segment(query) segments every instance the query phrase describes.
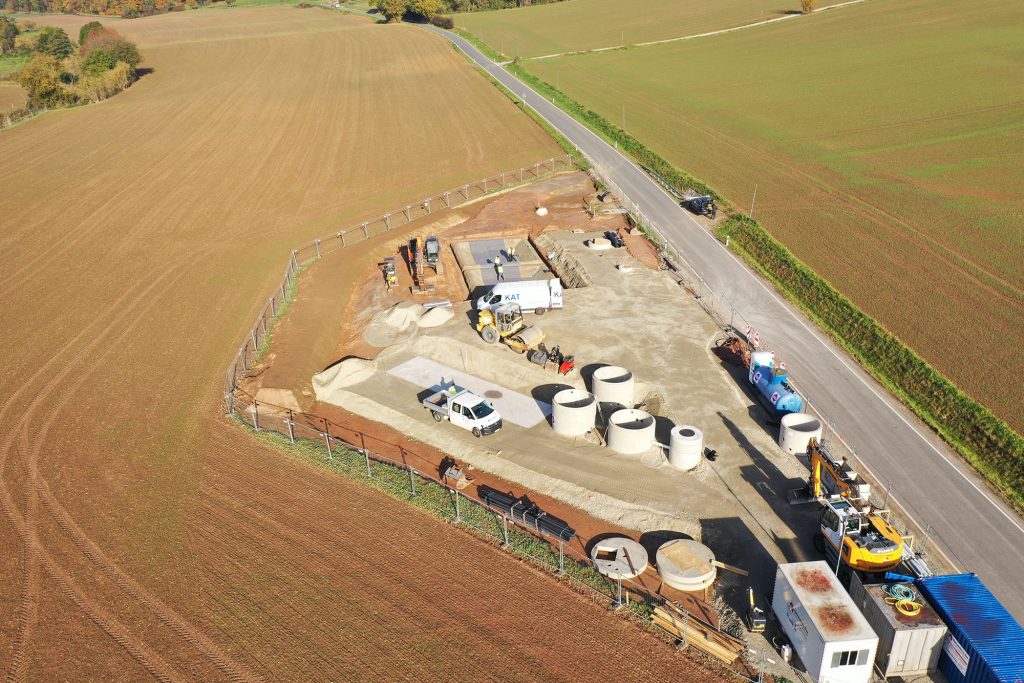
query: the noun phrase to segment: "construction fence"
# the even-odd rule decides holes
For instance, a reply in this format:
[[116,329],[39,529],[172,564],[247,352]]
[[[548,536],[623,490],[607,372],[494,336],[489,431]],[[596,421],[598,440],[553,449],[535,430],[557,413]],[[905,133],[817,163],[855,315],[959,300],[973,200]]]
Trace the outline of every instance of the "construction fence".
[[327,254],[341,250],[403,226],[436,212],[462,205],[487,195],[537,180],[545,175],[573,168],[573,155],[565,155],[490,176],[474,182],[416,201],[394,211],[299,246],[291,252],[280,284],[272,293],[227,370],[225,384],[225,398],[228,413],[232,413],[232,403],[239,379],[266,353],[273,322],[285,309],[294,295],[298,275],[302,268]]
[[[292,410],[258,400],[237,388],[229,414],[254,432],[270,436],[284,445],[291,445],[304,457],[332,471],[383,491],[495,543],[502,549],[545,569],[579,593],[612,609],[625,611],[683,647],[691,643],[700,649],[700,643],[712,639],[742,644],[738,639],[715,626],[699,615],[689,611],[633,580],[612,580],[600,574],[589,556],[574,544],[549,535],[488,505],[483,501],[463,491],[459,483],[445,476],[449,462],[425,457],[403,446],[366,433],[322,416]],[[655,611],[670,607],[684,623],[683,636],[664,630],[654,617]],[[731,666],[721,665],[740,677],[755,682],[763,677],[741,657]]]

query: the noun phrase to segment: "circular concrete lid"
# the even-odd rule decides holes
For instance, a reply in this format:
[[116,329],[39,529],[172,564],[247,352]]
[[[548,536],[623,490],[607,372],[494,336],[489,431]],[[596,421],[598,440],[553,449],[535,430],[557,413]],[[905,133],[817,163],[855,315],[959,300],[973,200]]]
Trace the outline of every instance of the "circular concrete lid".
[[612,537],[598,542],[591,551],[591,557],[599,573],[613,579],[628,579],[639,575],[647,568],[649,560],[647,552],[640,543],[626,537]]

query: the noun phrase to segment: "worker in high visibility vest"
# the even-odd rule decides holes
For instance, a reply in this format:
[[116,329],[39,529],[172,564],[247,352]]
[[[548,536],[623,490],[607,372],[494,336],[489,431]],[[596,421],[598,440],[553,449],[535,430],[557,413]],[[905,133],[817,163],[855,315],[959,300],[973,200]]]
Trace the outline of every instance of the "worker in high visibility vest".
[[499,281],[504,281],[503,265],[500,260],[496,260],[495,264],[497,279]]

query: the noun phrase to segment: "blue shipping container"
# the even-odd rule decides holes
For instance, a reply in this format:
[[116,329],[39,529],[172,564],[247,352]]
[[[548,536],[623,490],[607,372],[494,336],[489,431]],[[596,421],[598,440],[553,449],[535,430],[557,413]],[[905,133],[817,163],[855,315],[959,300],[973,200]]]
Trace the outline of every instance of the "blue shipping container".
[[1024,630],[993,595],[975,574],[923,577],[915,583],[949,628],[938,666],[950,683],[1019,683],[1024,680]]

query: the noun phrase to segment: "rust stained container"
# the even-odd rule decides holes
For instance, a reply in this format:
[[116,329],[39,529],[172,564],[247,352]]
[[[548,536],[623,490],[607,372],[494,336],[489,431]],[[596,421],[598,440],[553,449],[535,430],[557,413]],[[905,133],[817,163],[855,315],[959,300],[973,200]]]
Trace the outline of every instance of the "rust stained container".
[[918,579],[915,583],[946,624],[949,630],[939,660],[939,669],[951,683],[1018,683],[1024,680],[1024,630],[974,573]]

